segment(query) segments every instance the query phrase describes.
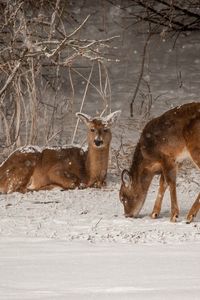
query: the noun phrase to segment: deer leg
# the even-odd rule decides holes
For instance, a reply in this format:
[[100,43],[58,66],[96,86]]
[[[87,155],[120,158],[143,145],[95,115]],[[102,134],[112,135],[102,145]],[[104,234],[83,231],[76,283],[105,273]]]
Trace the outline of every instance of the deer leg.
[[[185,131],[185,135],[186,145],[192,159],[196,166],[200,169],[200,133],[199,135],[200,129],[200,123],[199,116],[198,118],[193,120],[188,126]],[[190,223],[197,214],[200,208],[200,192],[196,200],[193,204],[187,216],[187,223]]]
[[97,188],[101,188],[106,186],[106,180],[102,181],[98,180],[100,181],[96,181],[93,185],[93,187]]
[[90,180],[87,185],[87,187],[101,188],[106,186],[106,179],[102,179],[104,180]]
[[200,192],[196,200],[193,204],[187,216],[187,224],[188,224],[192,222],[194,217],[196,217],[197,214],[200,208]]
[[166,160],[163,166],[163,172],[167,185],[169,185],[170,194],[171,200],[171,216],[170,221],[172,222],[176,222],[179,215],[179,211],[177,199],[176,188],[176,167],[175,163],[172,162],[168,160],[167,162]]
[[44,186],[43,186],[38,189],[39,190],[51,190],[59,186],[55,184],[49,184]]
[[51,185],[59,186],[63,188],[64,189],[73,189],[77,187],[79,182],[78,183],[78,179],[75,175],[68,173],[64,172],[61,170],[62,171],[50,172],[49,171],[48,178],[51,183]]
[[160,177],[159,186],[158,194],[157,195],[154,206],[153,210],[151,214],[151,216],[154,220],[155,219],[159,216],[161,210],[162,202],[164,195],[165,192],[167,187],[167,182],[165,180],[163,173],[162,173]]
[[[193,204],[187,216],[187,223],[191,223],[194,217],[196,217],[197,214],[200,208],[200,192],[197,198]],[[196,165],[200,168],[200,148],[196,147],[193,149],[189,149],[192,159]],[[188,148],[192,148],[189,144]]]

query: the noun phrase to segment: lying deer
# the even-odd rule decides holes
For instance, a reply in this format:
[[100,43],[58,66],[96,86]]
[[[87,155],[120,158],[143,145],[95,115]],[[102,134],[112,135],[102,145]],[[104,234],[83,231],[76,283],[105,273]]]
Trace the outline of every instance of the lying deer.
[[105,184],[108,166],[109,150],[112,135],[111,134],[111,126],[117,119],[120,114],[120,111],[116,111],[105,117],[93,118],[85,114],[77,113],[77,116],[84,121],[88,128],[88,132],[87,136],[88,140],[88,150],[85,152],[80,148],[72,146],[71,147],[47,148],[40,151],[33,148],[22,148],[17,150],[4,162],[0,168],[0,191],[4,193],[10,193],[15,191],[24,192],[31,190],[51,189],[54,187],[60,187],[64,189],[73,189],[80,186],[89,187],[101,187]]
[[33,172],[34,168],[39,160],[41,153],[41,149],[37,147],[31,146],[19,148],[12,153],[0,166],[0,193],[10,193],[15,191],[23,193],[27,192],[27,185]]
[[[177,220],[179,213],[176,190],[176,176],[177,162],[186,158],[190,158],[199,169],[200,167],[200,103],[189,103],[175,108],[168,111],[159,117],[152,120],[145,126],[135,150],[132,163],[130,170],[123,170],[121,177],[122,181],[120,191],[120,199],[124,207],[124,212],[126,217],[137,217],[145,201],[150,184],[155,174],[161,174],[159,190],[151,216],[155,218],[159,215],[161,208],[162,200],[167,186],[169,186],[171,201],[171,221],[174,222]],[[188,222],[191,222],[193,218],[197,213],[200,207],[200,194],[193,205],[187,217]]]

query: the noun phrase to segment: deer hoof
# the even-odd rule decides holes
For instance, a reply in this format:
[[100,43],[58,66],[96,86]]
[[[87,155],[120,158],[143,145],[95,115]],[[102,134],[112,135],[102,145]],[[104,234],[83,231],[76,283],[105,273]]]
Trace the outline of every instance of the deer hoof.
[[190,224],[193,220],[194,219],[194,215],[190,214],[192,215],[188,215],[187,217],[186,224]]
[[73,182],[72,184],[71,182],[70,189],[75,189],[76,188],[76,184]]
[[159,214],[156,212],[152,212],[151,217],[152,219],[156,219],[157,218]]
[[87,185],[83,183],[81,183],[80,182],[79,189],[83,189],[87,188]]
[[178,216],[177,214],[173,215],[172,214],[170,221],[174,223],[177,222]]
[[94,188],[101,188],[102,186],[101,182],[95,182],[94,184]]

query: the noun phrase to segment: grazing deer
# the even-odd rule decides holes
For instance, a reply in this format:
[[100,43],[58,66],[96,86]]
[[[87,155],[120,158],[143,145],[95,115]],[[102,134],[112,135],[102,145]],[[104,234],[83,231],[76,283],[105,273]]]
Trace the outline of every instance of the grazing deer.
[[[177,220],[179,213],[176,191],[176,174],[177,162],[188,157],[193,161],[198,168],[200,168],[200,103],[189,103],[170,110],[159,117],[152,120],[145,126],[135,150],[131,167],[129,171],[123,170],[121,177],[122,181],[120,191],[120,199],[124,207],[124,212],[126,217],[136,217],[142,208],[152,179],[155,174],[161,174],[159,191],[157,196],[152,214],[152,218],[156,218],[160,213],[162,201],[167,186],[169,186],[171,201],[171,221],[174,222]],[[200,195],[199,195],[187,217],[188,222],[190,223],[200,208]]]
[[77,187],[102,187],[105,183],[107,173],[109,153],[111,138],[111,126],[117,119],[120,114],[120,111],[116,111],[105,117],[98,117],[94,118],[82,113],[77,113],[77,116],[84,121],[88,128],[88,132],[87,136],[88,140],[88,150],[85,152],[80,148],[74,146],[40,149],[33,146],[19,148],[10,155],[7,159],[0,167],[0,192],[5,193],[9,193],[17,191],[24,193],[31,190],[51,189],[54,187],[60,187],[64,189],[73,189]]

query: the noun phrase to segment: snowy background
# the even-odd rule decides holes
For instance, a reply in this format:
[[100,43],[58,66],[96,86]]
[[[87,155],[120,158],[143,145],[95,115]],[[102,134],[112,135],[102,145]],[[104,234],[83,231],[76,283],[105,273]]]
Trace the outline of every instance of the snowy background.
[[[157,35],[152,38],[148,51],[145,78],[152,90],[147,92],[144,81],[134,107],[134,118],[130,118],[129,105],[133,95],[141,64],[141,54],[144,44],[143,27],[137,28],[137,32],[130,26],[117,7],[107,4],[104,10],[106,18],[102,21],[101,11],[88,0],[88,6],[74,7],[74,12],[84,19],[90,10],[91,17],[84,33],[86,37],[95,36],[101,37],[102,31],[96,29],[106,24],[106,36],[120,35],[120,40],[115,42],[116,46],[114,59],[120,59],[119,63],[109,63],[108,68],[112,94],[111,110],[122,109],[122,116],[113,130],[113,136],[111,148],[107,184],[106,188],[65,191],[56,190],[35,192],[24,194],[15,193],[7,195],[0,195],[0,300],[28,300],[43,299],[47,300],[84,299],[200,299],[200,289],[200,213],[192,224],[187,225],[185,219],[188,211],[199,192],[200,174],[189,162],[182,164],[178,174],[177,187],[180,215],[177,223],[170,223],[170,194],[166,192],[160,217],[153,221],[149,216],[153,208],[158,186],[158,177],[154,178],[142,211],[137,219],[126,219],[123,215],[123,208],[119,200],[120,177],[121,169],[129,167],[134,149],[143,127],[148,120],[175,106],[194,101],[199,101],[200,65],[200,42],[199,33],[180,35],[176,42],[170,39],[166,40]],[[102,100],[99,100],[94,90],[89,88],[83,112],[94,114],[102,111]],[[74,78],[75,97],[74,110],[79,110],[86,81]],[[72,138],[65,133],[73,134],[74,122],[67,124],[67,117],[62,119],[64,130],[61,135],[63,144]],[[80,124],[76,138],[76,143],[81,143],[85,138],[86,131],[84,125]],[[150,93],[153,101],[146,117]],[[97,85],[98,73],[97,69],[92,82]]]

